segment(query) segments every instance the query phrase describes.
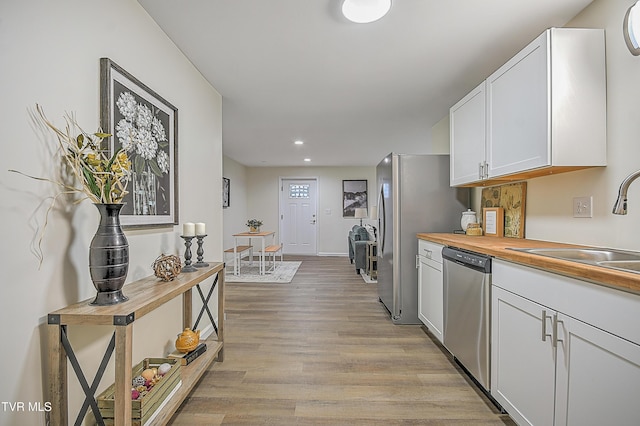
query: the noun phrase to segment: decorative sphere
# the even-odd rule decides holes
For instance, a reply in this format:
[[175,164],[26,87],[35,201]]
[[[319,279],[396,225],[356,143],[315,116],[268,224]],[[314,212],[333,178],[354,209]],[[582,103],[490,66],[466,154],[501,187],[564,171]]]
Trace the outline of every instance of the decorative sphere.
[[180,274],[182,267],[181,261],[179,257],[175,255],[166,255],[162,254],[155,260],[152,266],[154,270],[154,275],[164,281],[171,281]]

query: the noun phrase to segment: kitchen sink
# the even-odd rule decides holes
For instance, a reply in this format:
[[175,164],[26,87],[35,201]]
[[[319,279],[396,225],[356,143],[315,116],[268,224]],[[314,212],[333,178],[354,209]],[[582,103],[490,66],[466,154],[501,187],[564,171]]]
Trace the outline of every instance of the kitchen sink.
[[612,249],[594,248],[536,248],[520,249],[514,248],[514,250],[556,258],[560,259],[578,261],[591,263],[605,261],[620,261],[635,260],[640,261],[640,252],[632,252]]
[[640,260],[631,260],[627,261],[602,261],[596,263],[600,266],[627,271],[629,272],[640,273]]
[[508,248],[511,250],[519,251],[544,256],[565,260],[572,261],[610,268],[628,271],[636,273],[640,273],[640,252],[629,251],[603,248]]

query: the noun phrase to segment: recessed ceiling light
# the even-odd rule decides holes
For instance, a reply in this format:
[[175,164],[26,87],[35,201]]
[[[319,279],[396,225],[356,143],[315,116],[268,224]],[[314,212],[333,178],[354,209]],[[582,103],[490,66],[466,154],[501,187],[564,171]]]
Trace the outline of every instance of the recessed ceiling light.
[[295,143],[293,144],[298,145],[302,145],[305,143],[301,140],[297,140],[293,142]]
[[385,16],[390,9],[391,5],[391,0],[344,0],[342,7],[342,14],[349,20],[356,23],[368,23],[373,22]]
[[305,162],[309,162],[312,160],[309,158],[305,158],[304,160]]

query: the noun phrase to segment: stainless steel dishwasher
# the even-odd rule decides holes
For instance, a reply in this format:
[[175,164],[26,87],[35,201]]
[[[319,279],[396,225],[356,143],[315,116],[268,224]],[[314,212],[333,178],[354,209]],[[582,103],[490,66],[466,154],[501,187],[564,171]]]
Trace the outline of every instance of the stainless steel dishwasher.
[[445,247],[442,252],[443,262],[444,294],[444,323],[443,344],[452,353],[454,357],[487,393],[490,388],[490,315],[491,258],[481,254],[450,247]]

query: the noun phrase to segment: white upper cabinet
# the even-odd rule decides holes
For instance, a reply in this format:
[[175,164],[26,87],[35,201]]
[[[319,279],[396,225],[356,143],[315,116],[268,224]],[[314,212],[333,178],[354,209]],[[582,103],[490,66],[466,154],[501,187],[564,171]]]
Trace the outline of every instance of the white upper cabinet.
[[485,112],[486,108],[486,97],[485,82],[482,83],[450,109],[450,149],[452,154],[450,158],[450,180],[451,186],[461,185],[478,180],[481,173],[485,156],[486,124]]
[[[606,86],[604,29],[553,28],[546,31],[495,72],[481,85],[451,108],[451,186],[480,184],[528,178],[590,167],[606,165]],[[486,100],[483,106],[479,100],[482,96]]]

